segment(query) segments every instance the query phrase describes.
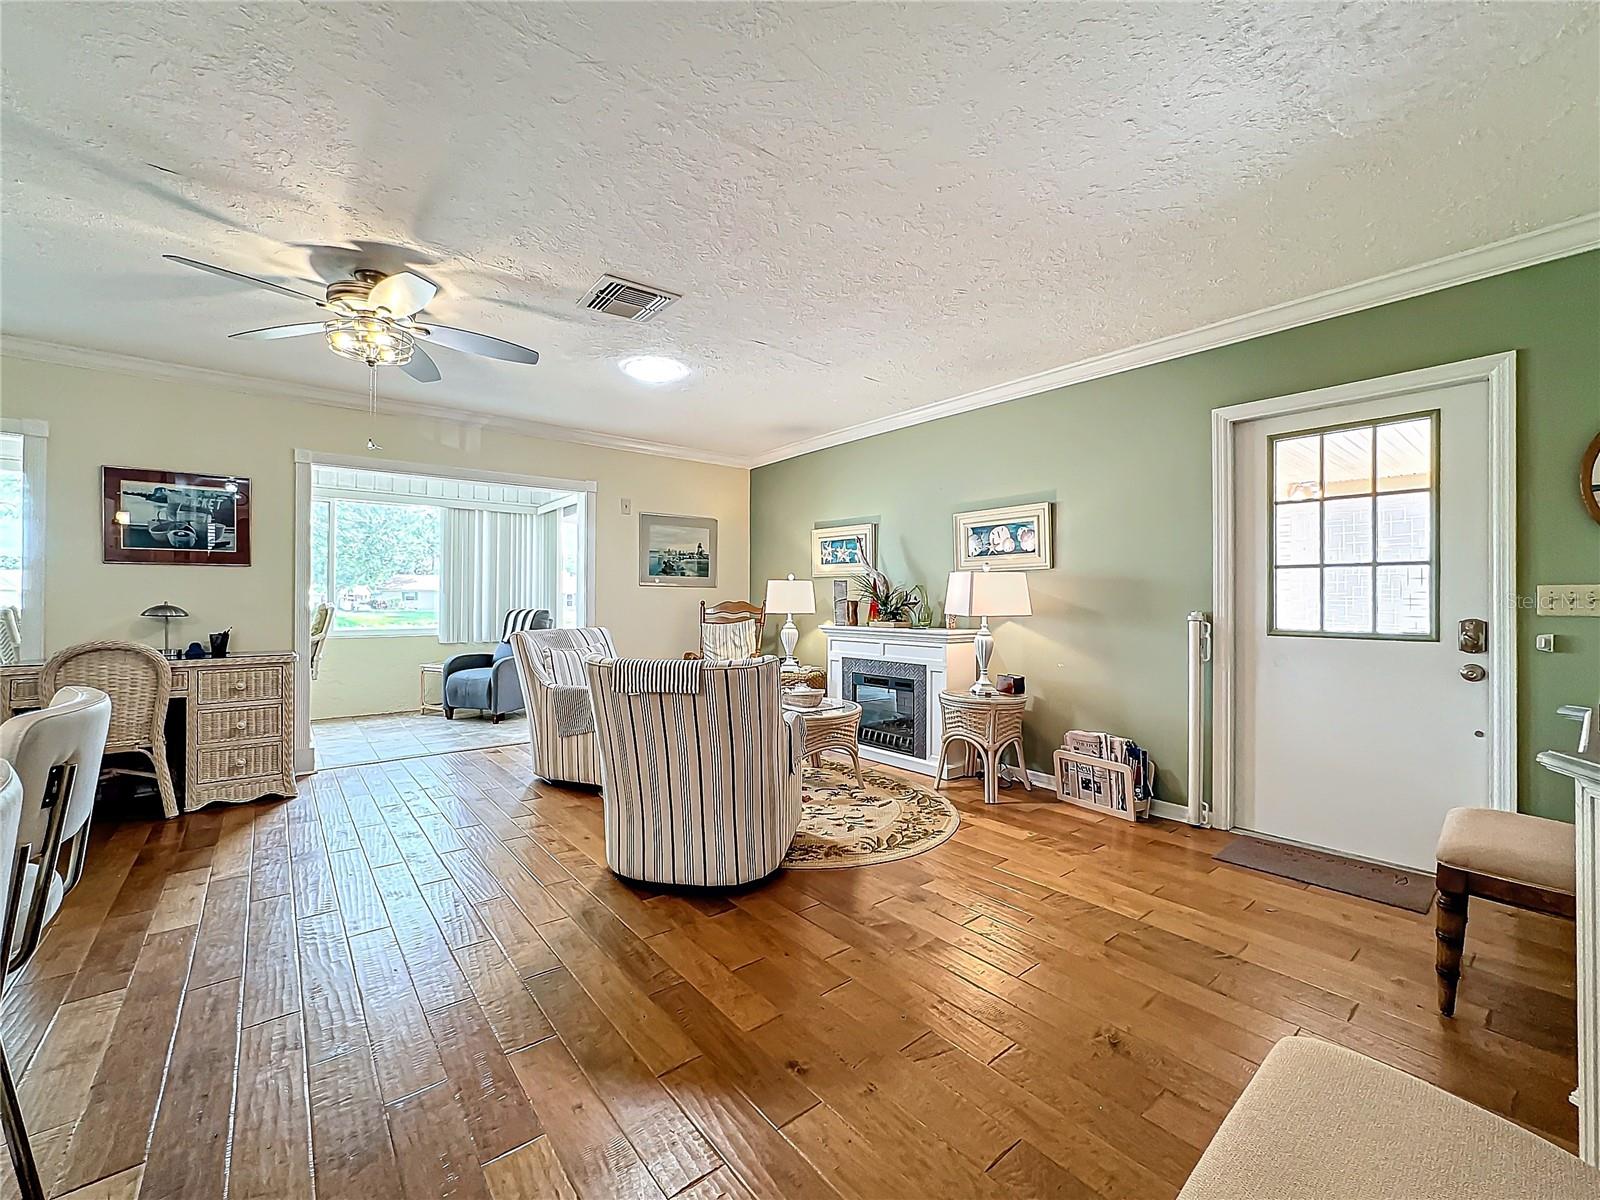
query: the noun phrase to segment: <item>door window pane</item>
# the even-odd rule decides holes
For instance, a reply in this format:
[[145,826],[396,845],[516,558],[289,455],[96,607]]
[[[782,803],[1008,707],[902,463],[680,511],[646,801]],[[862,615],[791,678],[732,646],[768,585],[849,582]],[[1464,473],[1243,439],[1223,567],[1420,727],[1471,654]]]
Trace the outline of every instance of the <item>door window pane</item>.
[[1377,437],[1378,488],[1379,492],[1414,489],[1432,488],[1433,421],[1432,416],[1379,426]]
[[1275,563],[1282,566],[1297,565],[1316,565],[1320,562],[1319,535],[1320,505],[1313,503],[1292,503],[1275,505],[1276,537]]
[[1280,630],[1314,632],[1319,630],[1321,625],[1319,602],[1320,568],[1304,569],[1278,569],[1275,574],[1274,627]]
[[1281,501],[1317,499],[1321,496],[1320,477],[1321,436],[1314,435],[1309,437],[1281,439],[1274,443],[1274,500]]
[[1324,452],[1324,495],[1329,497],[1342,496],[1371,494],[1373,429],[1369,426],[1331,432],[1323,436]]
[[1377,559],[1382,562],[1413,562],[1431,560],[1432,495],[1428,492],[1410,492],[1379,496],[1377,500],[1378,546]]
[[1349,636],[1435,638],[1437,533],[1434,451],[1438,413],[1277,436],[1270,445],[1272,632]]
[[1372,567],[1328,567],[1323,569],[1323,631],[1333,633],[1368,633],[1374,630]]
[[1382,565],[1377,568],[1377,633],[1393,635],[1425,635],[1431,630],[1432,622],[1431,565]]
[[1321,505],[1324,516],[1323,554],[1322,561],[1326,563],[1347,563],[1368,562],[1372,561],[1372,503],[1368,497],[1354,499],[1331,500]]

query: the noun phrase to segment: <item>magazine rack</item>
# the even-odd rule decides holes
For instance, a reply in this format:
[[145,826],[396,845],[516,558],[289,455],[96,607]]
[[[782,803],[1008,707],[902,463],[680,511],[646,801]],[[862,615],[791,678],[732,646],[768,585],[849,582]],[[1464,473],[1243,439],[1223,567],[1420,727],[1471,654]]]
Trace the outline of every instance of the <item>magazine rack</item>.
[[1060,800],[1133,822],[1148,816],[1149,798],[1136,798],[1136,770],[1130,765],[1065,749],[1054,751],[1055,787]]

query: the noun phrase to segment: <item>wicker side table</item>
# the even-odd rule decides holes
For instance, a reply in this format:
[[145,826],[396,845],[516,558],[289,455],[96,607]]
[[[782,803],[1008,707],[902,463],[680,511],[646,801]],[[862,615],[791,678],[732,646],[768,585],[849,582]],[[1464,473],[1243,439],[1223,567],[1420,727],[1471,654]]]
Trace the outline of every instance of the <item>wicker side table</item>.
[[849,701],[830,701],[814,709],[792,708],[788,710],[799,714],[804,728],[803,759],[810,764],[819,765],[822,753],[832,750],[846,754],[852,759],[859,787],[864,785],[860,768],[858,735],[862,710],[859,704]]
[[1027,697],[1003,695],[980,696],[965,692],[940,692],[942,742],[935,774],[935,787],[943,786],[946,755],[955,743],[967,743],[976,749],[983,769],[985,804],[997,804],[1001,758],[1008,748],[1013,749],[1023,786],[1031,792],[1022,750],[1023,718]]

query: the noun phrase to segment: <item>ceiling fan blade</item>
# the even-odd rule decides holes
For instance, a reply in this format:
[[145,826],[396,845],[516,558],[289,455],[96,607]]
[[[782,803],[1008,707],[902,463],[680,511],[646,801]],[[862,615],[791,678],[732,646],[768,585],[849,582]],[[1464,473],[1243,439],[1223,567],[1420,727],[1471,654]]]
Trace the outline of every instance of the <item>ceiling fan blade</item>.
[[455,350],[511,362],[534,364],[540,360],[537,351],[491,336],[431,323],[425,326],[418,326],[418,332],[424,333],[431,341]]
[[428,354],[419,346],[414,346],[410,360],[401,365],[401,370],[418,382],[426,383],[439,381],[441,376],[437,366]]
[[180,256],[168,254],[163,256],[165,259],[234,280],[293,297],[312,301],[320,306],[325,306],[324,299],[264,280],[239,273],[221,267]]
[[232,338],[259,340],[271,340],[309,335],[324,332],[324,323],[319,322],[278,326],[244,331],[228,335]]
[[437,285],[413,272],[405,271],[386,277],[372,287],[368,297],[369,302],[374,308],[383,307],[396,317],[409,316],[423,309],[437,293]]

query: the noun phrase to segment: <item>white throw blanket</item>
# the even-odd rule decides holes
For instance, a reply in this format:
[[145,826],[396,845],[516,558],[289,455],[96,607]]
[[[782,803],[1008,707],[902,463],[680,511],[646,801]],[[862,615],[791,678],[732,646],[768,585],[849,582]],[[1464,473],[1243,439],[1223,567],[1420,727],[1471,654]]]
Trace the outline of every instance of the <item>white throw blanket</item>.
[[624,695],[634,695],[668,693],[675,694],[699,694],[702,682],[702,662],[695,659],[652,659],[620,658],[615,660],[613,677],[618,690]]

